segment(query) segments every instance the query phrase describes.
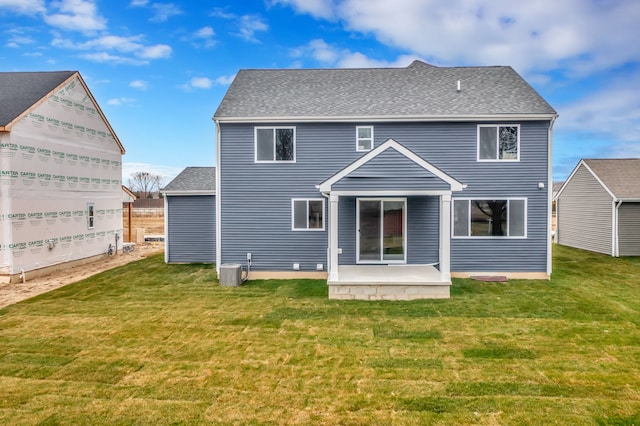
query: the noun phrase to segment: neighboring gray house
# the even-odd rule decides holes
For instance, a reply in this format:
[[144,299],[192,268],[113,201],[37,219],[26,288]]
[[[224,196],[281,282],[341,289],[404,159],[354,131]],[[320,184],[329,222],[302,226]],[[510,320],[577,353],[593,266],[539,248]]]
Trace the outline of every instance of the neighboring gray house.
[[640,159],[583,159],[577,165],[556,196],[557,222],[555,241],[560,244],[615,256],[640,256]]
[[216,193],[215,189],[216,175],[214,167],[187,167],[162,190],[165,201],[165,262],[170,263],[214,263],[216,259],[216,226],[215,205]]
[[514,278],[549,278],[551,271],[551,134],[556,111],[510,67],[438,67],[417,61],[405,68],[239,70],[213,118],[217,128],[217,264],[251,262],[251,278],[300,277],[327,278],[330,298],[353,299],[403,299],[448,297],[452,276],[505,275]]

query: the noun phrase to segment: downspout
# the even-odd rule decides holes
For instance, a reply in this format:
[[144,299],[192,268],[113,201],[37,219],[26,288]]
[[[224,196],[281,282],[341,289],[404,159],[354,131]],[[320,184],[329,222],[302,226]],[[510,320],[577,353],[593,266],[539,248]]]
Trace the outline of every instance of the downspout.
[[[552,149],[553,145],[552,140],[552,132],[553,126],[558,115],[556,115],[550,119],[550,125],[548,131],[548,178],[547,184],[548,188],[547,225],[547,275],[551,278],[552,268],[552,243],[551,239],[552,221],[553,184],[552,165]],[[558,232],[558,228],[556,225],[556,233]]]
[[169,254],[171,241],[170,240],[168,230],[168,223],[169,219],[168,214],[168,198],[166,193],[164,193],[164,221],[164,225],[163,223],[164,228],[165,242],[164,259],[165,263],[169,263]]
[[216,189],[216,203],[215,210],[216,218],[215,216],[216,244],[216,271],[219,276],[222,255],[221,257],[221,224],[222,220],[221,213],[221,189],[220,191],[221,183],[221,140],[220,123],[214,116],[213,120],[215,124],[216,138],[216,183],[215,181]]
[[[326,226],[327,232],[327,264],[326,262],[327,267],[326,269],[328,273],[330,271],[331,261],[330,249],[331,245],[331,233],[329,229],[329,226]],[[327,200],[327,211],[329,210],[330,206],[329,197],[329,193],[321,192],[320,192],[322,196],[326,198]],[[328,218],[329,214],[327,214]]]
[[615,205],[614,214],[614,219],[613,223],[614,227],[614,244],[613,249],[614,253],[614,257],[620,257],[619,250],[619,209],[623,201],[619,199]]

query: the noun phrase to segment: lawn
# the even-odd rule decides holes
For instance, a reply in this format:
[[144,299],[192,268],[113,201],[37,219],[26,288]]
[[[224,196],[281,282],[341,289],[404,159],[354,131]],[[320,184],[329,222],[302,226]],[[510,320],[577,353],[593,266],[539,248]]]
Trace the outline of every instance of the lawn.
[[198,265],[165,265],[160,254],[0,310],[0,424],[369,424],[640,425],[640,259],[619,259],[555,246],[553,280],[494,283],[454,280],[451,299],[402,302],[329,301],[323,281],[253,281],[240,288],[218,287],[213,267]]

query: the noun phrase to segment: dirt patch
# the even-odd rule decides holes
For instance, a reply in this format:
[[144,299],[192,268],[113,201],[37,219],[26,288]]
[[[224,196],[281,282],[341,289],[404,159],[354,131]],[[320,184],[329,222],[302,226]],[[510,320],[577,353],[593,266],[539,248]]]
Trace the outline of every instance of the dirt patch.
[[118,252],[118,254],[113,256],[83,265],[75,266],[62,270],[57,271],[49,275],[32,279],[24,283],[0,284],[0,309],[7,306],[53,290],[74,282],[76,282],[106,270],[129,263],[163,251],[165,246],[161,243],[146,243],[142,245],[137,245],[133,251],[129,253]]

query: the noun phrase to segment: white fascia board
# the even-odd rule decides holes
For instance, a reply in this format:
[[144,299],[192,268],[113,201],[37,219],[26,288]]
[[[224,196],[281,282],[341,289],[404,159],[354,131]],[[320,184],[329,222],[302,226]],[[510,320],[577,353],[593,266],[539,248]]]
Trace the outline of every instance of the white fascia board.
[[370,151],[325,181],[320,184],[319,188],[320,192],[329,193],[332,185],[353,172],[371,160],[384,152],[388,149],[393,149],[418,165],[436,176],[450,185],[452,191],[461,191],[463,188],[463,184],[454,179],[413,152],[392,139],[388,139],[387,141]]
[[494,115],[488,114],[486,115],[443,115],[421,116],[395,116],[391,115],[375,116],[285,116],[261,117],[214,117],[214,120],[222,124],[227,123],[266,123],[283,122],[292,123],[325,122],[329,123],[336,122],[372,123],[373,122],[440,122],[444,121],[453,122],[478,121],[545,121],[555,119],[558,114],[504,114]]
[[214,190],[179,190],[173,191],[169,190],[171,191],[161,191],[162,194],[166,196],[180,196],[201,195],[216,195],[216,191]]
[[451,191],[423,190],[367,190],[363,191],[353,190],[345,190],[343,191],[331,191],[331,195],[340,196],[376,197],[411,196],[432,196],[451,195]]

